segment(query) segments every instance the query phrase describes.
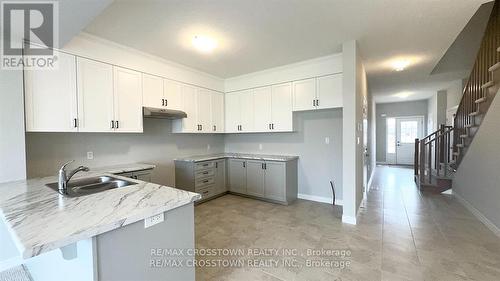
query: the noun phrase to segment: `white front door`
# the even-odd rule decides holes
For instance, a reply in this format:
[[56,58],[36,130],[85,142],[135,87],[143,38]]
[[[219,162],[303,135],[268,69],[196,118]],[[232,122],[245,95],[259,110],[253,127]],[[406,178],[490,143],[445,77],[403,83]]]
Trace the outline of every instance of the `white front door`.
[[406,117],[404,118],[396,118],[396,164],[405,165],[414,165],[414,156],[415,138],[422,138],[423,124],[423,117]]

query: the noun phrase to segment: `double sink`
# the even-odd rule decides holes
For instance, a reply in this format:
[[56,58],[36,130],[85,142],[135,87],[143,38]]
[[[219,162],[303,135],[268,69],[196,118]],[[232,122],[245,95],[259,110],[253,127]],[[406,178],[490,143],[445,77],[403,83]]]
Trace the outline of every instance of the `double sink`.
[[[137,183],[117,178],[110,176],[99,176],[93,177],[72,180],[67,183],[67,193],[63,195],[70,197],[78,197],[97,193],[117,188],[124,187],[132,185],[136,185]],[[46,184],[47,186],[59,193],[58,182]]]

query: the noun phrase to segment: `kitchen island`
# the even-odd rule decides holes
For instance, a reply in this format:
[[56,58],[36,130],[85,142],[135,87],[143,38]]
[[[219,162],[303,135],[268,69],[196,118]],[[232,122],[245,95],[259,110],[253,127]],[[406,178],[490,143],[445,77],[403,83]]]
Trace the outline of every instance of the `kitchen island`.
[[[0,184],[0,220],[15,246],[23,263],[29,270],[35,280],[194,280],[194,268],[152,267],[151,263],[156,257],[152,256],[152,250],[160,248],[194,249],[194,218],[193,203],[200,198],[199,194],[134,179],[127,178],[100,171],[92,171],[79,174],[74,179],[98,176],[111,176],[133,182],[134,185],[113,189],[90,195],[72,198],[64,197],[45,185],[57,181],[56,177],[39,178]],[[195,259],[191,256],[178,256],[177,259]],[[146,228],[146,220],[150,226]]]

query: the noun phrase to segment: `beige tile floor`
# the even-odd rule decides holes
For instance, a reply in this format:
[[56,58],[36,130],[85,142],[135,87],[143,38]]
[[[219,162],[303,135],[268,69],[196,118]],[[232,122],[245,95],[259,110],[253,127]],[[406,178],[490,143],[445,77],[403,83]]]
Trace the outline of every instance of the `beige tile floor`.
[[[247,262],[256,258],[248,255],[238,256],[198,256],[198,260],[224,261],[233,260],[241,261],[246,264],[240,267],[218,266],[196,268],[197,281],[209,280],[396,280],[500,280],[500,239],[480,222],[451,195],[423,195],[418,192],[413,181],[411,168],[377,167],[371,190],[360,211],[358,224],[354,226],[340,223],[341,208],[326,204],[300,200],[289,206],[283,206],[231,195],[227,195],[199,205],[195,208],[196,236],[196,246],[200,249],[215,249],[219,248],[234,249],[300,249],[296,254],[285,257],[281,254],[269,257],[260,257],[261,262],[276,259],[279,265],[252,267]],[[350,250],[351,256],[342,258],[327,256],[318,257],[300,256],[299,253],[307,253],[307,249]],[[350,262],[349,266],[342,269],[334,266],[308,267],[307,262],[312,259],[318,259]],[[291,266],[282,265],[284,260],[296,262]]]

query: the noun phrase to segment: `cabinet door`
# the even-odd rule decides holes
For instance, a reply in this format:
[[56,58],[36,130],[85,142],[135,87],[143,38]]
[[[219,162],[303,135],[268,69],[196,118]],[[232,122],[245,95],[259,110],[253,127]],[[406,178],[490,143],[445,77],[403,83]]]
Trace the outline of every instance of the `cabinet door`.
[[247,163],[247,194],[260,197],[264,197],[264,162],[260,161],[256,161],[248,160]]
[[254,106],[255,110],[254,117],[254,130],[257,132],[267,132],[271,130],[272,116],[271,112],[272,110],[272,94],[271,87],[261,87],[263,88],[258,88],[254,90]]
[[286,201],[286,164],[281,162],[265,162],[265,186],[264,190],[265,194],[265,198],[280,201]]
[[230,133],[237,133],[240,123],[240,102],[239,93],[229,93],[225,95],[225,132]]
[[291,83],[286,83],[284,84],[276,85],[272,87],[272,131],[282,132],[289,131],[293,131],[293,125],[292,102],[292,87]]
[[25,99],[26,121],[26,131],[61,132],[70,132],[77,131],[77,106],[76,73],[76,57],[63,53],[55,52],[58,57],[58,69],[50,70],[29,70],[24,72],[25,82]]
[[140,72],[118,67],[114,67],[114,113],[116,122],[115,129],[118,132],[143,132],[142,96],[142,81]]
[[244,91],[240,94],[240,111],[241,115],[240,120],[240,131],[246,132],[250,132],[254,131],[254,109],[255,111],[254,102],[254,98],[253,91],[248,90],[250,91]]
[[111,65],[91,60],[78,57],[77,60],[78,102],[79,132],[109,132],[114,130],[111,124],[114,119],[113,104],[113,68]]
[[329,108],[337,108],[343,106],[342,85],[342,74],[335,74],[333,75],[325,76],[317,79],[318,95],[318,108],[322,109]]
[[224,95],[220,93],[213,91],[211,91],[211,112],[212,116],[211,121],[211,128],[209,128],[213,131],[211,132],[220,133],[224,132]]
[[217,160],[215,166],[216,164],[215,170],[216,168],[215,177],[215,193],[218,194],[222,193],[227,191],[226,184],[226,161],[227,160],[223,159],[221,160]]
[[143,74],[142,79],[143,106],[147,107],[160,108],[164,107],[163,86],[163,78],[156,76],[145,74]]
[[209,90],[201,89],[197,89],[196,99],[197,117],[197,124],[201,126],[199,132],[207,133],[212,131],[211,118],[212,120],[211,107],[211,93]]
[[237,193],[246,194],[246,177],[247,179],[246,170],[246,161],[237,159],[228,159],[229,167],[228,171],[229,173],[229,190]]
[[198,132],[197,121],[196,93],[196,88],[188,85],[182,85],[181,87],[182,105],[182,109],[187,113],[187,117],[180,120],[182,127],[180,132]]
[[316,78],[302,80],[293,82],[293,111],[299,111],[310,110],[315,109],[316,89]]
[[165,106],[169,109],[178,110],[182,110],[182,96],[181,98],[182,91],[182,87],[180,83],[171,80],[165,79],[164,78],[164,83],[163,90],[164,88],[163,96],[165,100]]

